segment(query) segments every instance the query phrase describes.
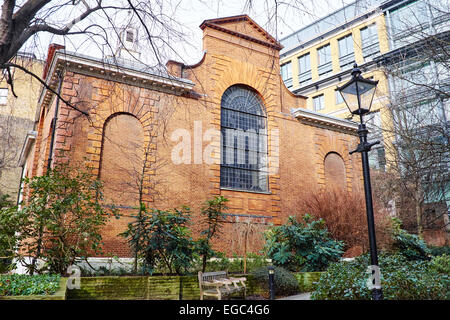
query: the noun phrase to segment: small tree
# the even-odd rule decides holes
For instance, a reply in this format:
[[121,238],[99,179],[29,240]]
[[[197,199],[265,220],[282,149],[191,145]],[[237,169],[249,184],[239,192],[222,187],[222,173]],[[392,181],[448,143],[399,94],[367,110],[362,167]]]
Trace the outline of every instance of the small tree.
[[126,238],[135,252],[137,257],[142,257],[144,260],[144,270],[152,273],[158,267],[167,268],[170,274],[174,272],[179,275],[188,270],[192,263],[194,256],[194,249],[195,243],[192,239],[189,232],[188,225],[190,221],[190,208],[186,207],[176,208],[172,210],[166,211],[154,209],[149,214],[144,205],[140,211],[139,215],[135,217],[135,221],[128,224],[128,229],[120,235]]
[[[32,275],[36,270],[36,261],[41,258],[46,262],[48,270],[54,273],[65,274],[69,266],[75,263],[77,259],[85,257],[89,254],[101,252],[102,237],[100,233],[101,227],[105,225],[111,213],[115,213],[114,209],[107,212],[101,204],[102,198],[102,183],[94,178],[88,170],[71,167],[65,164],[57,164],[54,169],[49,170],[45,175],[24,179],[25,184],[30,191],[29,196],[18,213],[20,223],[17,227],[18,237],[19,258],[28,268]],[[24,256],[32,257],[32,263],[25,263]]]
[[0,272],[7,270],[11,267],[11,262],[14,257],[14,253],[16,248],[17,242],[17,236],[16,232],[21,224],[22,217],[17,211],[17,207],[13,206],[13,202],[10,200],[9,195],[0,195]]
[[222,196],[218,196],[211,200],[207,200],[201,211],[203,218],[202,224],[206,227],[201,233],[203,237],[198,240],[198,246],[197,250],[202,257],[202,272],[205,272],[207,260],[214,255],[211,245],[211,240],[219,235],[221,231],[222,226],[225,221],[225,212],[228,208],[226,204],[229,200]]
[[327,230],[323,219],[315,220],[311,215],[304,215],[303,222],[299,222],[291,215],[286,224],[274,227],[266,231],[265,235],[266,239],[265,250],[275,265],[283,267],[292,271],[321,271],[325,270],[329,263],[336,261],[340,258],[343,253],[344,242],[333,240]]

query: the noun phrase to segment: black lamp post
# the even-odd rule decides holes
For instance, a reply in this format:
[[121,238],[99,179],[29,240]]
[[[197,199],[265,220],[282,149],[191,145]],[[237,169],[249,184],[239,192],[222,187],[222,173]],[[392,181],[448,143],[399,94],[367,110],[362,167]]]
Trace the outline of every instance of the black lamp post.
[[356,150],[349,153],[360,152],[362,157],[362,162],[366,208],[368,227],[371,262],[370,269],[372,273],[372,283],[370,287],[372,290],[372,296],[374,300],[382,300],[383,298],[379,278],[379,270],[375,231],[373,208],[368,153],[374,145],[379,144],[379,141],[371,143],[367,143],[367,135],[368,131],[363,121],[363,115],[369,112],[370,110],[378,81],[373,81],[368,79],[364,79],[361,75],[361,71],[355,63],[351,73],[352,79],[341,87],[337,89],[340,93],[351,113],[360,117],[360,123],[358,127],[358,133],[360,142]]

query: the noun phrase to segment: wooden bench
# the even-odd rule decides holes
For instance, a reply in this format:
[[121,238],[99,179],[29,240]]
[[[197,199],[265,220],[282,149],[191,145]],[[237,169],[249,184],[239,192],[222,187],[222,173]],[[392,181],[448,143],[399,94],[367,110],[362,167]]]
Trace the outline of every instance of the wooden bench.
[[246,299],[246,287],[245,283],[246,279],[245,277],[234,278],[236,277],[229,277],[227,271],[208,272],[202,273],[204,272],[199,271],[198,276],[200,292],[200,300],[203,300],[204,296],[211,296],[216,297],[219,301],[225,296],[229,296],[233,293],[239,292],[243,292],[243,298]]

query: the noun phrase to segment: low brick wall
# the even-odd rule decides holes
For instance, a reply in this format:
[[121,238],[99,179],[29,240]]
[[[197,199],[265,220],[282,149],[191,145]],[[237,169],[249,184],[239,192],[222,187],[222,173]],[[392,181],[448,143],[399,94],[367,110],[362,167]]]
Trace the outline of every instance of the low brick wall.
[[[129,300],[199,300],[199,293],[198,280],[197,276],[148,276],[144,277],[134,276],[107,276],[103,277],[82,277],[80,289],[67,290],[67,299],[82,300],[110,300],[114,299]],[[309,273],[298,273],[294,274],[299,282],[301,292],[310,292],[313,288],[313,283],[319,279],[321,274],[320,272],[311,272]],[[267,293],[254,280],[251,275],[244,275],[248,278],[246,282],[247,288],[247,295],[257,295]]]
[[300,272],[294,274],[299,284],[300,292],[309,292],[314,291],[315,287],[314,283],[318,281],[323,273],[324,272]]
[[[151,276],[147,277],[131,276],[107,276],[103,277],[81,277],[80,289],[67,290],[67,299],[84,300],[108,300],[112,299],[135,300],[147,299],[148,300],[199,300],[200,295],[197,276]],[[259,294],[263,291],[254,281],[251,275],[246,275],[247,279],[247,295]]]

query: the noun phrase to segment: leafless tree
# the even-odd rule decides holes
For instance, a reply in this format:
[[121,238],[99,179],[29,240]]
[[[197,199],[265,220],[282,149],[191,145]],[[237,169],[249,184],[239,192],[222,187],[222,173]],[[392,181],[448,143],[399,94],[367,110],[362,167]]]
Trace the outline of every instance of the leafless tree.
[[383,129],[393,142],[385,141],[387,169],[391,174],[381,176],[388,180],[391,199],[396,199],[397,211],[408,229],[422,235],[424,229],[444,227],[448,222],[448,207],[450,182],[449,119],[450,78],[449,73],[450,32],[448,28],[449,4],[445,1],[419,1],[395,15],[390,29],[389,36],[394,49],[380,60],[386,76],[390,82],[390,98],[385,107],[388,115],[382,125]]

